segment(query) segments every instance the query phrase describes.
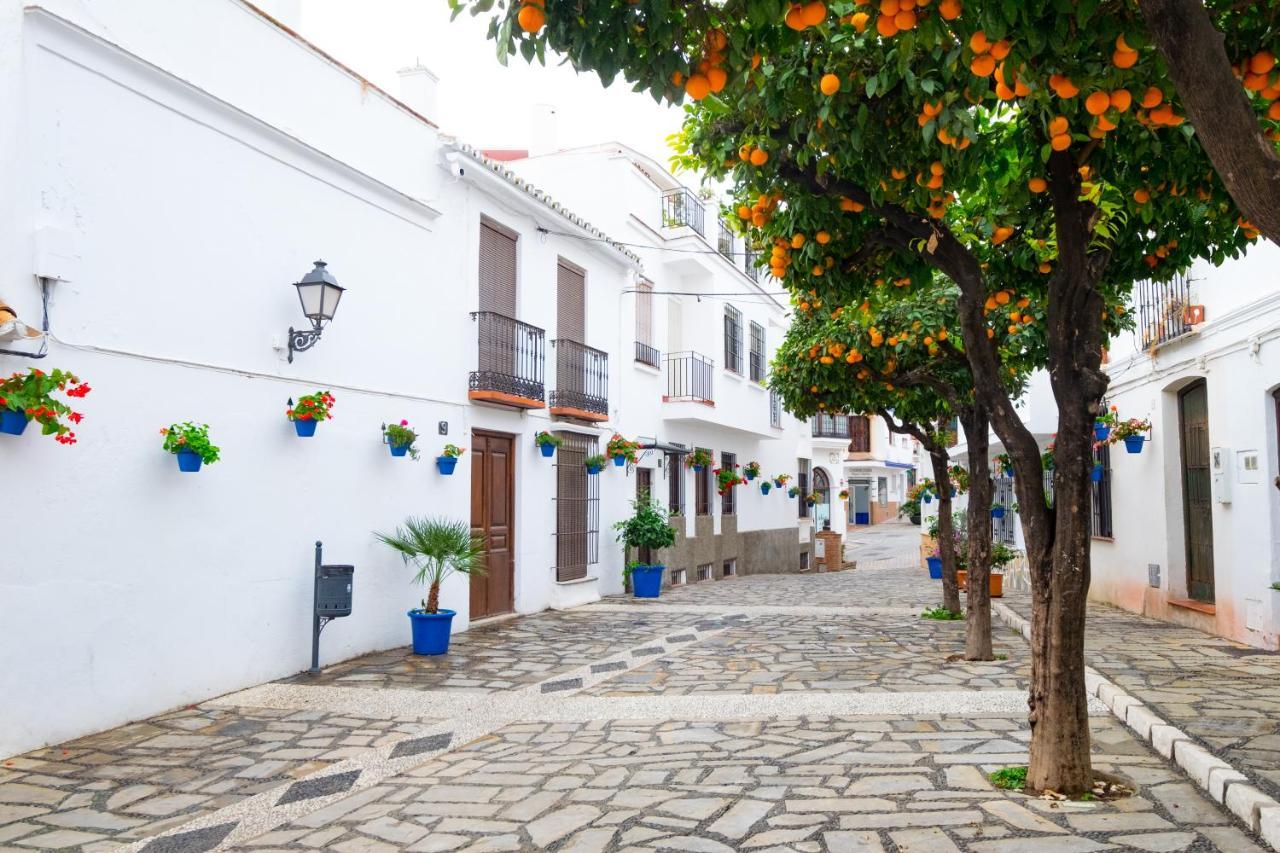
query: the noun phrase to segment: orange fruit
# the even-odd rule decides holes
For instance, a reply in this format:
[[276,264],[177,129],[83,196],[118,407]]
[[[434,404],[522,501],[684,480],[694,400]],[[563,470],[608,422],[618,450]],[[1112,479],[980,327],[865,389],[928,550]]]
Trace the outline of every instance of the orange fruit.
[[1047,188],[1047,181],[1041,177],[1033,177],[1028,183],[1028,187],[1032,193],[1043,193]]
[[790,241],[791,248],[797,249],[802,248],[806,240],[805,235],[801,233],[798,233],[793,235]]
[[1071,144],[1071,137],[1067,134],[1056,135],[1051,138],[1051,146],[1053,150],[1059,152],[1067,150]]
[[1256,74],[1267,74],[1273,69],[1276,64],[1276,58],[1269,51],[1263,50],[1254,54],[1249,60],[1249,70]]
[[939,13],[942,18],[949,21],[959,17],[962,11],[962,4],[957,0],[944,0],[939,6]]
[[1123,33],[1117,37],[1115,41],[1115,47],[1118,52],[1137,52],[1131,46],[1126,43]]
[[752,212],[749,207],[745,205],[742,205],[738,207],[736,212],[740,219],[745,220],[750,220],[752,217]]
[[702,74],[698,73],[690,76],[685,84],[685,91],[690,97],[696,101],[700,101],[710,93],[711,89],[710,83],[707,77]]
[[917,23],[917,17],[915,12],[911,10],[902,10],[897,13],[894,18],[894,23],[900,31],[906,31],[914,29]]
[[799,4],[791,6],[784,19],[787,26],[792,29],[798,31],[803,30],[805,26],[803,19],[802,7]]
[[824,95],[831,96],[838,92],[840,88],[840,78],[834,74],[828,73],[821,78],[819,87]]
[[815,239],[819,244],[824,245],[828,244],[831,238],[829,233],[824,230],[820,230],[815,235]]
[[1098,91],[1089,95],[1085,102],[1085,106],[1088,113],[1097,116],[1103,114],[1110,106],[1110,97],[1106,92]]
[[1110,93],[1110,106],[1120,112],[1125,112],[1130,108],[1132,101],[1132,95],[1127,89],[1119,89]]
[[1071,82],[1069,78],[1064,78],[1063,83],[1058,87],[1057,92],[1058,96],[1063,99],[1071,99],[1075,97],[1079,94],[1080,89]]
[[1104,115],[1102,115],[1097,117],[1096,125],[1097,129],[1102,132],[1109,132],[1116,129],[1117,125]]
[[727,84],[727,74],[722,68],[714,67],[708,71],[706,75],[710,88],[711,92],[717,93],[723,90]]
[[1280,99],[1271,104],[1268,110],[1268,118],[1275,120],[1280,120]]
[[1149,201],[1150,197],[1149,191],[1143,188],[1140,188],[1133,193],[1134,200],[1140,205],[1145,204]]
[[850,21],[858,33],[865,32],[869,19],[869,15],[864,12],[858,12],[851,16]]
[[1002,39],[991,45],[990,54],[997,60],[1003,60],[1009,53],[1011,49],[1010,43],[1006,40]]
[[1048,127],[1049,133],[1052,136],[1064,134],[1069,131],[1069,123],[1066,117],[1060,115],[1050,120]]
[[1262,74],[1256,74],[1251,72],[1244,75],[1243,84],[1247,90],[1255,92],[1260,92],[1268,86],[1268,75]]
[[884,38],[890,38],[896,35],[899,31],[899,29],[894,21],[894,17],[887,15],[880,15],[876,21],[876,26],[878,34]]
[[527,33],[536,33],[542,29],[545,24],[545,12],[540,8],[532,3],[528,3],[521,8],[518,14],[517,19],[520,27]]
[[683,85],[684,80],[684,76],[682,72],[678,71],[673,71],[670,78],[672,84],[678,87]]
[[1147,89],[1142,98],[1141,107],[1149,109],[1159,106],[1163,99],[1163,93],[1159,87],[1152,86]]
[[827,18],[827,8],[824,2],[820,0],[814,0],[802,6],[801,18],[804,26],[809,27],[820,25]]
[[878,5],[880,13],[891,17],[895,16],[900,9],[900,4],[899,0],[882,0]]
[[935,102],[926,102],[922,108],[922,112],[929,117],[936,117],[941,111],[943,106],[941,101]]
[[1117,68],[1126,69],[1133,67],[1138,61],[1139,55],[1137,51],[1122,51],[1118,50],[1113,53],[1112,62]]
[[987,39],[984,32],[980,30],[974,33],[969,42],[970,49],[976,54],[986,54],[991,48],[991,44]]
[[975,76],[984,77],[990,77],[996,68],[996,61],[990,54],[983,54],[975,57],[970,66],[971,71]]

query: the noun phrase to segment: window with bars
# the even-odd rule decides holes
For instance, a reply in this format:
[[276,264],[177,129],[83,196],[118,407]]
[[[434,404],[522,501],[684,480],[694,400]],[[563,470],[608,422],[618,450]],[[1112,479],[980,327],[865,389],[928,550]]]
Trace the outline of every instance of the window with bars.
[[[636,468],[636,501],[645,503],[651,499],[652,489],[652,468]],[[636,558],[639,562],[646,565],[652,564],[652,550],[647,547],[639,547]]]
[[742,315],[740,311],[732,306],[726,304],[724,318],[724,333],[725,367],[730,371],[742,374]]
[[1015,529],[1016,523],[1016,516],[1012,507],[1016,500],[1013,479],[1003,475],[993,479],[993,503],[998,503],[1004,507],[1005,511],[1002,517],[994,519],[992,524],[994,540],[1010,546],[1014,545],[1016,541]]
[[[700,515],[709,515],[711,511],[711,481],[712,475],[710,466],[703,466],[701,471],[694,471],[695,485],[695,514]],[[707,454],[710,455],[710,451],[706,450]]]
[[556,500],[556,575],[558,581],[570,581],[586,577],[589,565],[598,562],[599,500],[599,477],[587,475],[584,459],[598,452],[596,437],[573,432],[560,431],[555,434],[563,441],[556,453],[557,485]]
[[[731,515],[735,514],[735,494],[736,488],[729,488],[723,496],[721,510],[722,515]],[[726,470],[733,470],[736,463],[736,454],[721,451],[721,467]]]
[[870,453],[870,419],[866,416],[850,416],[849,421],[849,427],[851,440],[849,447],[850,452]]
[[770,422],[771,427],[780,429],[782,426],[782,409],[780,397],[775,389],[770,389],[769,394]]
[[799,491],[798,500],[798,517],[803,518],[808,518],[810,514],[806,499],[810,492],[810,459],[798,459],[798,465],[797,486]]
[[680,456],[673,453],[666,454],[665,467],[668,483],[668,508],[671,513],[677,515],[683,515],[683,495],[682,491],[683,475],[683,464]]
[[1091,528],[1092,537],[1113,539],[1111,480],[1112,473],[1110,467],[1110,446],[1102,443],[1094,451],[1093,455],[1095,466],[1101,466],[1101,479],[1091,482],[1092,497]]
[[751,380],[760,383],[765,382],[765,332],[764,327],[752,321],[750,328],[749,374]]

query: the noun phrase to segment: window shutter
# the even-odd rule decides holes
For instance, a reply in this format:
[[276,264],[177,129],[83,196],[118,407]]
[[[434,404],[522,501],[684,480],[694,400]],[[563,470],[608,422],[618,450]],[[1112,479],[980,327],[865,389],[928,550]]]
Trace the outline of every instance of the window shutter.
[[652,326],[653,312],[653,285],[645,280],[637,285],[636,318],[636,341],[649,346],[654,345],[652,340],[653,334]]
[[582,272],[560,261],[557,272],[557,338],[585,344],[585,278]]
[[480,230],[479,276],[479,310],[494,312],[514,319],[516,312],[517,260],[516,248],[517,242],[515,236],[488,223],[481,221]]

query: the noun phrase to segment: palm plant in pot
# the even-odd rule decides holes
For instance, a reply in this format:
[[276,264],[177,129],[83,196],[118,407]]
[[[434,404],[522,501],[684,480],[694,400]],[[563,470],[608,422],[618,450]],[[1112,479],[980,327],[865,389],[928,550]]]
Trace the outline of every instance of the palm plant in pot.
[[413,653],[420,655],[439,655],[448,652],[452,621],[457,611],[439,608],[439,598],[442,582],[455,573],[484,576],[486,555],[483,538],[473,533],[467,521],[428,517],[410,517],[392,533],[375,533],[376,538],[398,553],[405,563],[418,569],[413,581],[427,586],[427,596],[420,607],[407,612],[411,620]]
[[666,567],[660,564],[654,565],[632,564],[630,560],[631,549],[647,549],[651,552],[673,546],[676,534],[668,515],[657,503],[645,498],[633,502],[633,515],[615,524],[618,540],[623,543],[626,550],[624,562],[629,566],[633,590],[635,597],[657,598],[660,594],[662,573]]

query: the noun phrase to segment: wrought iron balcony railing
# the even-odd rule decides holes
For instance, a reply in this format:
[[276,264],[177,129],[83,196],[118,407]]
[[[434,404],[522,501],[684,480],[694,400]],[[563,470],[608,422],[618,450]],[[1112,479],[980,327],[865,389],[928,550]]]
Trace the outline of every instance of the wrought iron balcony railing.
[[637,341],[635,343],[635,361],[651,366],[655,368],[660,368],[661,355],[659,350],[653,346]]
[[713,361],[695,352],[669,353],[665,360],[667,376],[667,391],[665,399],[669,401],[680,401],[713,402]]
[[477,369],[471,372],[469,378],[470,397],[525,408],[543,408],[545,399],[545,331],[541,329],[495,312],[481,311],[470,314],[477,327]]
[[553,414],[561,414],[593,420],[606,420],[608,415],[608,354],[570,339],[557,339],[552,342],[556,350],[556,388],[551,392],[550,404]]
[[1138,283],[1134,291],[1140,339],[1144,349],[1153,347],[1189,333],[1193,325],[1188,322],[1187,311],[1190,305],[1190,278],[1181,272],[1166,282],[1143,281]]
[[811,433],[814,438],[833,438],[847,440],[851,439],[850,423],[847,415],[841,415],[819,414],[811,420]]
[[693,228],[699,235],[706,236],[704,206],[694,193],[686,188],[682,187],[662,193],[662,226],[672,228],[686,226]]

